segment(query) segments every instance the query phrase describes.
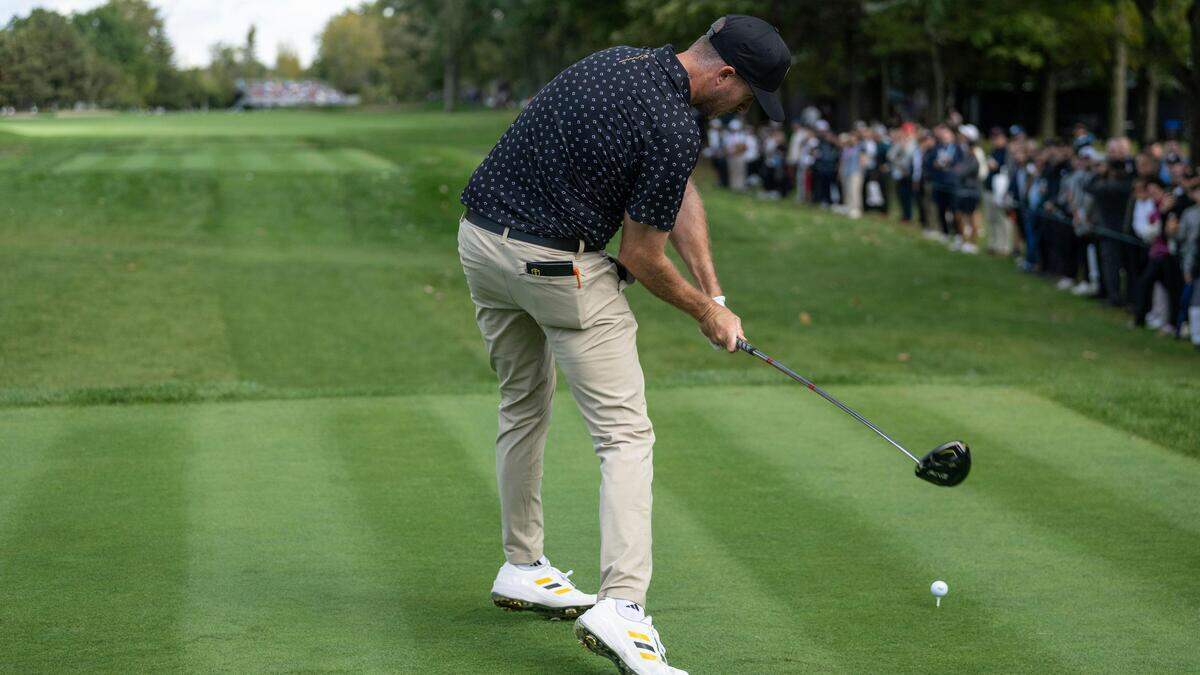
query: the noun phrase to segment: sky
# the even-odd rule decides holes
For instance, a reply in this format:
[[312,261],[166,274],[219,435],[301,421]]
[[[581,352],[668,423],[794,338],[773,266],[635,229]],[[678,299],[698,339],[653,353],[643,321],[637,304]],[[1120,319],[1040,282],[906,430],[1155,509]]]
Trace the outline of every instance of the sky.
[[[205,66],[209,61],[209,48],[215,41],[242,45],[251,24],[257,25],[257,58],[268,65],[274,65],[278,43],[285,43],[297,51],[304,66],[310,65],[316,53],[318,35],[329,18],[347,8],[361,4],[361,0],[149,0],[159,10],[175,52],[175,63],[181,67]],[[34,8],[50,9],[63,13],[86,11],[103,4],[105,0],[0,0],[0,25],[5,24],[14,14],[25,15]]]

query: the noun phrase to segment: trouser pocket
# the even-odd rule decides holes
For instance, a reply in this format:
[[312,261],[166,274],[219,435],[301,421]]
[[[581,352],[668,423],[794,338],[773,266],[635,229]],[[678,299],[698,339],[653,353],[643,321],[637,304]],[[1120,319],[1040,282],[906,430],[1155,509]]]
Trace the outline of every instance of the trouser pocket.
[[521,306],[541,325],[560,328],[579,329],[583,327],[585,316],[585,292],[582,273],[575,259],[559,260],[522,260],[518,269],[513,290]]
[[604,253],[589,253],[578,257],[559,259],[544,258],[519,260],[512,286],[514,296],[521,307],[543,326],[572,329],[584,329],[595,323],[609,305],[621,297],[620,291],[623,285],[611,260]]

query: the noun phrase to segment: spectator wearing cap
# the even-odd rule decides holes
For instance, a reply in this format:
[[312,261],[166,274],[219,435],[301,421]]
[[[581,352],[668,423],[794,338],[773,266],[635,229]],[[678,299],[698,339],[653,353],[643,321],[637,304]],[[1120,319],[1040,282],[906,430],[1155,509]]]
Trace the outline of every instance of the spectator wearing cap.
[[1122,277],[1132,279],[1129,261],[1131,257],[1127,252],[1130,247],[1126,240],[1131,214],[1133,183],[1132,170],[1124,144],[1114,140],[1109,142],[1105,161],[1096,163],[1095,175],[1090,181],[1086,189],[1095,201],[1095,218],[1093,222],[1097,233],[1102,287],[1109,304],[1115,307],[1124,306],[1129,296],[1128,286],[1122,288]]
[[1070,228],[1070,220],[1065,210],[1061,197],[1062,182],[1072,169],[1070,161],[1071,148],[1058,139],[1053,139],[1046,144],[1046,160],[1042,174],[1044,189],[1042,196],[1041,208],[1037,213],[1035,225],[1039,236],[1039,256],[1042,274],[1054,276],[1059,273],[1059,261],[1055,253],[1056,240],[1061,234],[1064,227]]
[[1003,129],[995,126],[990,133],[991,150],[986,159],[985,165],[987,173],[984,183],[984,209],[985,233],[988,251],[1000,255],[1010,255],[1013,249],[1013,237],[1011,223],[1007,210],[1007,197],[1010,177],[1008,161],[1009,157],[1008,139]]
[[808,201],[811,192],[809,184],[808,170],[811,164],[811,143],[814,138],[811,130],[806,127],[802,118],[794,118],[791,123],[792,133],[788,140],[786,160],[789,184],[794,188],[796,201],[801,202]]
[[853,219],[861,218],[862,212],[863,157],[861,145],[857,133],[844,133],[838,138],[841,151],[838,167],[839,189],[841,196],[841,206],[840,210]]
[[[1133,225],[1135,234],[1147,245],[1144,266],[1137,280],[1133,324],[1161,330],[1165,333],[1176,333],[1176,328],[1173,324],[1177,315],[1183,283],[1180,273],[1180,265],[1174,254],[1175,236],[1178,230],[1178,219],[1173,219],[1168,223],[1164,216],[1173,206],[1174,198],[1168,194],[1160,182],[1152,180],[1142,182],[1142,191],[1135,205]],[[1166,305],[1160,317],[1148,321],[1147,316],[1150,312],[1156,283],[1164,287],[1167,297]]]
[[977,211],[981,193],[980,187],[981,173],[985,170],[983,150],[978,146],[979,132],[975,125],[965,124],[958,127],[956,139],[960,149],[952,168],[957,187],[954,197],[954,216],[957,233],[951,248],[972,254],[978,253],[977,239],[978,235]]
[[760,196],[770,199],[778,199],[786,196],[789,190],[789,184],[787,166],[787,139],[781,124],[773,122],[762,130],[761,145],[762,149],[758,172],[761,179],[763,190]]
[[[1091,159],[1095,154],[1092,146],[1086,145],[1072,159],[1072,170],[1063,181],[1060,197],[1060,202],[1065,217],[1059,224],[1059,233],[1055,240],[1058,272],[1061,276],[1058,286],[1061,290],[1068,290],[1077,295],[1094,294],[1098,289],[1099,270],[1097,265],[1088,262],[1095,259],[1094,249],[1088,249],[1092,231],[1091,218],[1095,214],[1089,207],[1091,200],[1084,188],[1091,179]],[[1087,276],[1086,280],[1078,280],[1081,269]]]
[[930,185],[933,201],[936,207],[937,219],[941,239],[950,240],[958,233],[954,221],[954,216],[958,186],[958,177],[954,170],[955,165],[960,161],[963,151],[960,145],[956,142],[955,133],[947,124],[940,124],[935,128],[934,133],[937,143],[933,150],[930,177]]
[[729,187],[736,191],[746,190],[749,162],[758,156],[757,137],[751,132],[746,130],[742,119],[736,118],[729,122],[724,145],[729,175]]
[[817,132],[818,140],[813,157],[813,201],[819,205],[829,207],[834,203],[833,192],[838,173],[841,150],[837,139],[831,131],[828,123],[824,120],[817,120],[814,126]]
[[886,174],[887,162],[886,155],[888,148],[885,129],[864,125],[859,129],[863,158],[863,199],[864,211],[874,212],[880,215],[886,215],[888,208]]
[[1074,125],[1072,132],[1072,148],[1077,153],[1086,147],[1092,146],[1095,142],[1095,137],[1088,129],[1084,123],[1080,122]]
[[918,219],[923,235],[929,237],[940,233],[940,226],[932,222],[937,211],[933,199],[932,178],[935,150],[937,143],[934,134],[928,131],[923,131],[919,137],[917,147],[913,157],[913,171],[914,193]]

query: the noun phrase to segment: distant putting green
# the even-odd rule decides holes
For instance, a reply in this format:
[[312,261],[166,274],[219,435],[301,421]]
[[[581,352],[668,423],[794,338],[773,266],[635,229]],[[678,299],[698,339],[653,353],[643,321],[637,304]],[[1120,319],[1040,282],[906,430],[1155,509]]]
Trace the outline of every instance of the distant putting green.
[[[496,611],[487,594],[501,557],[493,464],[496,390],[455,253],[459,190],[512,118],[511,112],[458,114],[273,112],[0,120],[0,573],[0,671],[316,671],[608,673],[611,667],[574,644],[569,625]],[[1200,671],[1200,525],[1200,359],[1186,345],[1125,328],[1126,315],[1065,294],[1003,260],[953,254],[893,222],[862,220],[715,191],[700,171],[721,280],[752,341],[828,388],[917,451],[960,437],[972,446],[976,464],[966,484],[949,490],[914,479],[909,461],[835,408],[748,356],[713,353],[688,319],[635,286],[627,292],[639,320],[639,346],[656,433],[654,580],[648,605],[677,665],[698,673],[1132,671]],[[589,590],[598,580],[597,462],[568,392],[558,395],[544,472],[548,554]],[[938,610],[927,587],[939,577],[951,592]]]

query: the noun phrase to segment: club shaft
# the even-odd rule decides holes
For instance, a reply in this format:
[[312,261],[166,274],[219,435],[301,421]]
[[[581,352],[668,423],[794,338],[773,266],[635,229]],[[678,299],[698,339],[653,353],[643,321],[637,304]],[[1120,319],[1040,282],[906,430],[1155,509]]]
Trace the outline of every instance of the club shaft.
[[738,340],[738,348],[760,359],[796,381],[802,384],[856,419],[887,441],[919,465],[920,460],[867,419],[856,411],[842,403],[809,380],[766,354],[747,342]]

